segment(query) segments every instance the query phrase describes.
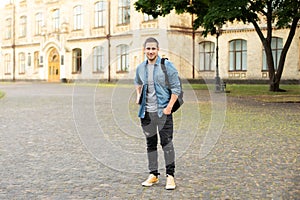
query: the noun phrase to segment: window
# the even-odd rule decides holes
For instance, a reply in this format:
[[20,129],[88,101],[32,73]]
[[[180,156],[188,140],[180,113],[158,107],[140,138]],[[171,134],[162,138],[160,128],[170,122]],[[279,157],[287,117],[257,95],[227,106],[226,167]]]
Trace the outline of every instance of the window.
[[[283,46],[283,39],[281,38],[276,37],[272,37],[271,43],[271,47],[274,63],[275,70],[277,70],[277,68],[279,61]],[[266,55],[264,48],[263,49],[263,65],[262,70],[267,72],[268,68],[267,62]]]
[[19,29],[20,31],[19,36],[21,37],[25,37],[26,35],[26,25],[27,21],[26,23],[27,19],[26,16],[21,16],[20,19],[20,24]]
[[100,46],[98,46],[93,48],[93,72],[102,72],[104,69],[104,48]]
[[52,16],[52,26],[53,32],[59,32],[59,25],[60,21],[59,23],[60,14],[59,9],[57,9],[53,11]]
[[152,15],[147,15],[149,14],[144,13],[144,19],[145,23],[147,21],[155,20],[154,19]]
[[118,63],[118,67],[117,71],[122,72],[127,72],[129,68],[129,55],[128,50],[129,52],[129,46],[127,45],[119,45],[117,48]]
[[118,24],[128,24],[130,21],[130,0],[119,0],[118,9]]
[[76,6],[75,8],[74,6],[73,13],[73,21],[74,19],[73,24],[74,22],[73,27],[74,25],[73,29],[76,30],[81,30],[82,28],[83,22],[82,24],[83,19],[82,6]]
[[42,28],[44,24],[43,23],[43,17],[42,13],[37,13],[35,16],[35,34],[37,35],[41,35],[42,31]]
[[12,20],[13,19],[9,18],[7,19],[6,20],[6,28],[5,35],[5,39],[10,39],[12,35]]
[[76,48],[78,49],[73,49],[72,54],[72,62],[73,60],[72,67],[72,73],[81,73],[82,69],[82,54],[81,49],[80,49]]
[[202,71],[212,71],[214,66],[215,60],[215,46],[213,42],[203,42],[199,44],[200,52],[200,61],[199,70]]
[[38,69],[39,65],[39,53],[40,52],[36,51],[34,53],[34,70],[36,71]]
[[104,12],[105,10],[104,6],[104,2],[102,1],[100,1],[95,4],[95,8],[94,12],[95,16],[94,27],[101,27],[105,25],[105,17]]
[[19,53],[19,74],[24,74],[25,72],[25,53]]
[[237,39],[239,40],[234,40],[230,41],[230,49],[229,53],[230,59],[229,71],[243,71],[247,70],[247,41],[245,40]]
[[5,70],[4,68],[5,74],[10,74],[11,72],[11,61],[10,54],[5,54],[4,60],[4,64]]

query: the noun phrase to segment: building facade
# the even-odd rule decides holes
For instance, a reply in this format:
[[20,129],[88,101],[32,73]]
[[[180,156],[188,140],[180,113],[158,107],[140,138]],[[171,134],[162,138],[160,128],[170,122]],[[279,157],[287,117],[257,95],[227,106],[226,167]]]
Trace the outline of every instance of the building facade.
[[[156,37],[160,43],[160,55],[169,58],[176,66],[182,77],[190,79],[213,79],[216,75],[216,47],[219,46],[218,63],[220,77],[224,79],[241,80],[268,80],[268,74],[263,47],[255,31],[251,25],[245,25],[240,23],[223,25],[217,41],[215,36],[202,37],[201,29],[194,31],[191,27],[193,16],[186,14],[179,15],[172,13],[167,16],[154,19],[150,16],[135,11],[134,1],[125,0],[16,0],[6,5],[1,11],[1,18],[0,25],[2,32],[0,42],[1,46],[0,67],[0,80],[41,80],[58,82],[64,80],[88,80],[92,79],[107,80],[132,79],[137,65],[145,59],[143,52],[143,43],[147,37]],[[288,53],[282,78],[288,80],[300,80],[300,32],[298,28]],[[288,29],[274,30],[272,42],[273,55],[277,64],[280,54],[288,35]],[[266,26],[262,22],[260,26]]]

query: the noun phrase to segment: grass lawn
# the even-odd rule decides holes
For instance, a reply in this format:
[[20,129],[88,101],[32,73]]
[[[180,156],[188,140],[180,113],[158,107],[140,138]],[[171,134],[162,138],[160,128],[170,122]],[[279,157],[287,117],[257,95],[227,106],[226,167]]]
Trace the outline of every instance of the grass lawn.
[[0,91],[0,99],[4,96],[4,92]]
[[280,88],[286,90],[286,92],[273,92],[269,91],[269,85],[244,85],[246,84],[241,85],[235,84],[230,84],[232,85],[227,85],[226,91],[227,90],[229,90],[231,96],[247,96],[266,95],[300,95],[300,85],[280,85]]
[[[228,96],[237,97],[252,98],[260,101],[267,102],[300,102],[300,85],[283,85],[285,84],[280,85],[280,88],[286,90],[286,92],[270,92],[269,89],[269,85],[253,84],[227,84],[226,89],[227,94]],[[214,85],[196,84],[192,84],[192,88],[197,90],[206,89],[211,88],[209,89],[214,89]]]
[[[300,85],[287,85],[281,84],[279,88],[287,90],[284,92],[269,92],[269,85],[265,84],[266,85],[260,84],[226,84],[226,92],[227,96],[246,98],[251,98],[259,101],[268,102],[295,102],[300,103]],[[133,84],[123,83],[101,83],[97,84],[75,83],[77,84],[86,86],[109,87],[125,87],[134,88]],[[196,90],[208,90],[206,89],[215,90],[215,85],[213,84],[183,84],[183,90],[193,89]]]

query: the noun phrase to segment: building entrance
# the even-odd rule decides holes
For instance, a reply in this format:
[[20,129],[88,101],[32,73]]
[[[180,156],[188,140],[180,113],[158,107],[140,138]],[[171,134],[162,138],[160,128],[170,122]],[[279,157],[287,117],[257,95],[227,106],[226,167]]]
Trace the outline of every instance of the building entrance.
[[60,81],[60,57],[58,51],[54,48],[53,47],[50,51],[48,59],[48,81],[51,82],[56,82]]

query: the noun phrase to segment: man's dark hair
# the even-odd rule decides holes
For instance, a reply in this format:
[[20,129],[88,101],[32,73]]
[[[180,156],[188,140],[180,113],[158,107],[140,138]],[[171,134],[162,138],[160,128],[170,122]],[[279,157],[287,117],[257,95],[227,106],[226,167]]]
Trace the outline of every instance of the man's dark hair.
[[155,38],[151,37],[150,37],[148,38],[147,38],[144,44],[144,48],[145,48],[147,43],[156,43],[157,44],[157,48],[159,48],[159,43]]

